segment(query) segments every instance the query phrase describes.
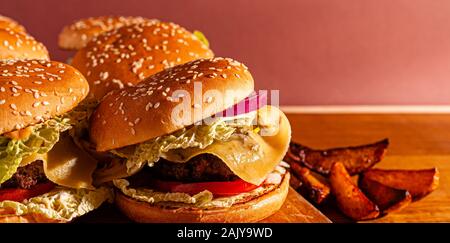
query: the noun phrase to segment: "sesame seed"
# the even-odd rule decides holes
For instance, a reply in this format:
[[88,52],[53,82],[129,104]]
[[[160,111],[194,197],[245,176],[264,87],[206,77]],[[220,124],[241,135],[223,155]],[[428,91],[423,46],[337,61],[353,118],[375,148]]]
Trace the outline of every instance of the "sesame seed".
[[145,108],[146,111],[150,111],[148,110],[153,106],[151,102],[147,103],[147,104]]
[[14,110],[17,110],[17,106],[14,104],[10,104],[10,108]]
[[40,104],[40,102],[35,102],[35,104],[34,102],[32,106],[35,108],[39,106]]
[[49,102],[45,101],[43,101],[42,103],[41,101],[42,105],[46,106],[50,104]]
[[135,135],[136,133],[135,129],[133,128],[131,128],[131,131],[132,135]]
[[154,106],[155,109],[159,107],[160,105],[160,103],[158,101]]
[[0,105],[2,105],[6,103],[6,100],[2,99],[1,101],[0,99]]

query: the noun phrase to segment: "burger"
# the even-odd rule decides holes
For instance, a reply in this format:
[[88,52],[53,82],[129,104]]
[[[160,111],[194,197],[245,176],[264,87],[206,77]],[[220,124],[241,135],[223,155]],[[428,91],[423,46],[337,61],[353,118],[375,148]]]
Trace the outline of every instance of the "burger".
[[49,55],[46,47],[41,43],[37,41],[31,36],[24,32],[17,32],[12,29],[8,28],[2,28],[2,23],[0,17],[0,60],[15,59],[32,59],[49,60]]
[[77,145],[78,145],[98,158],[99,154],[94,152],[88,138],[88,121],[92,112],[105,95],[112,91],[126,88],[135,85],[147,77],[167,68],[201,58],[208,58],[213,57],[213,52],[209,49],[207,41],[198,34],[194,34],[175,24],[149,20],[145,21],[139,18],[138,24],[131,24],[99,34],[84,47],[77,52],[73,59],[72,65],[79,70],[86,78],[91,88],[87,98],[72,112],[77,117],[81,119],[78,126],[71,132]]
[[290,125],[285,115],[275,107],[266,105],[265,96],[254,92],[254,81],[246,66],[232,59],[219,57],[193,61],[167,69],[149,77],[135,86],[115,91],[106,96],[91,116],[90,137],[98,152],[107,153],[114,158],[103,168],[99,168],[94,174],[94,178],[105,181],[112,180],[116,192],[115,203],[120,210],[131,219],[138,222],[254,222],[265,218],[277,211],[285,200],[289,186],[289,174],[285,169],[289,166],[282,160],[287,150],[291,133]]
[[172,23],[167,23],[154,20],[150,21],[145,21],[139,24],[130,25],[100,34],[91,41],[83,48],[77,52],[73,59],[72,65],[79,70],[86,78],[90,86],[90,92],[87,99],[101,100],[108,93],[113,90],[135,85],[147,77],[167,68],[201,58],[209,58],[213,56],[212,52],[209,48],[207,42],[204,41],[180,26]]
[[58,44],[60,48],[66,50],[75,51],[80,49],[87,45],[88,42],[98,35],[105,32],[125,26],[150,21],[154,21],[141,17],[136,17],[132,16],[128,17],[122,16],[100,16],[96,17],[91,17],[75,21],[71,24],[64,27],[60,33],[58,39]]
[[0,29],[5,29],[15,31],[15,32],[26,33],[26,31],[25,27],[21,25],[16,21],[8,17],[1,15],[0,16]]
[[72,143],[65,133],[73,126],[72,121],[66,114],[87,96],[89,87],[84,77],[74,68],[65,64],[51,61],[39,60],[10,60],[0,62],[0,118],[0,184],[0,222],[67,222],[96,208],[105,201],[112,198],[111,190],[104,188],[93,188],[92,183],[92,174],[96,166],[95,161]]

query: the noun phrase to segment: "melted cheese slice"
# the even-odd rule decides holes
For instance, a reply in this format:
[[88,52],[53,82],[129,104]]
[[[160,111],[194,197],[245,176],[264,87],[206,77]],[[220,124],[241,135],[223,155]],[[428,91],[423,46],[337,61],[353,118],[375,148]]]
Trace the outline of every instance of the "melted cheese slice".
[[258,111],[258,124],[261,129],[258,134],[254,133],[250,133],[247,135],[238,135],[231,137],[231,139],[223,142],[219,141],[214,143],[203,149],[196,148],[178,149],[167,152],[162,157],[170,161],[177,162],[185,162],[198,155],[203,154],[211,154],[221,159],[231,170],[235,174],[242,179],[252,184],[259,185],[263,182],[269,173],[273,171],[283,158],[288,148],[291,135],[291,128],[288,119],[281,111],[274,107],[266,106]]
[[44,163],[44,170],[48,179],[57,184],[67,187],[78,189],[82,188],[91,189],[95,189],[92,185],[92,175],[97,165],[97,161],[91,157],[88,153],[76,146],[69,136],[63,136],[47,154],[47,159]]

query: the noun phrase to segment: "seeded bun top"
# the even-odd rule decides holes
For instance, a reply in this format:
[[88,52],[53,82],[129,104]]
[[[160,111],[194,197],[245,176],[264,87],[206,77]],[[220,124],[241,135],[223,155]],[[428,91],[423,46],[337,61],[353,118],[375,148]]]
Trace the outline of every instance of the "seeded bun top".
[[15,32],[11,30],[4,29],[0,29],[0,60],[17,59],[36,59],[49,60],[49,55],[47,50],[45,46],[41,43],[37,41],[32,37],[25,33]]
[[113,16],[100,16],[98,17],[92,17],[78,20],[67,26],[65,26],[59,35],[58,44],[60,48],[70,50],[78,50],[84,47],[88,42],[101,33],[128,25],[141,23],[151,20],[141,17],[135,17]]
[[8,17],[1,15],[0,16],[0,29],[3,29],[12,30],[16,32],[26,33],[25,27],[21,25],[16,21]]
[[[105,97],[91,117],[90,136],[98,151],[105,151],[143,142],[153,138],[171,133],[217,113],[242,100],[254,91],[254,81],[246,66],[230,58],[219,58],[197,60],[165,70],[148,78],[134,87],[129,87],[122,90],[118,90]],[[192,115],[181,124],[172,123],[172,113],[175,107],[179,107],[182,102],[186,105]],[[231,104],[227,104],[212,92],[229,96],[224,98],[233,97]],[[194,85],[202,85],[201,92],[194,93]],[[181,96],[179,90],[183,91]]]
[[113,90],[121,89],[127,86],[133,86],[145,78],[162,70],[173,66],[201,58],[211,58],[213,54],[211,50],[193,34],[178,25],[171,23],[166,23],[153,21],[144,23],[126,26],[101,34],[88,43],[86,47],[78,51],[71,64],[85,75],[90,85],[91,91],[87,99],[101,100],[108,93]]
[[7,61],[0,61],[0,134],[23,128],[27,126],[35,124],[52,117],[63,114],[70,110],[78,104],[87,95],[89,87],[86,80],[77,70],[70,66],[62,63],[52,61],[36,60],[11,60]]

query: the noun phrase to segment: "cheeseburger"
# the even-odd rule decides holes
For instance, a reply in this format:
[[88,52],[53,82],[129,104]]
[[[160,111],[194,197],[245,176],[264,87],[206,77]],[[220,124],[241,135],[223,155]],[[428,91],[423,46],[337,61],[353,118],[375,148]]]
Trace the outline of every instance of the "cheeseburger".
[[129,25],[103,33],[97,36],[83,48],[77,52],[73,60],[72,65],[79,70],[86,78],[90,87],[90,91],[86,100],[71,113],[76,113],[76,117],[83,118],[72,132],[74,139],[78,145],[89,151],[93,150],[88,142],[87,122],[93,110],[99,102],[109,92],[135,85],[147,77],[167,68],[201,58],[209,58],[214,56],[209,48],[206,39],[200,37],[175,24],[148,20],[141,23]]
[[11,60],[0,62],[0,199],[0,222],[67,222],[96,208],[103,202],[111,198],[111,193],[109,189],[103,188],[95,189],[92,185],[92,174],[95,168],[95,161],[72,144],[71,139],[67,139],[64,132],[70,129],[73,121],[65,114],[86,97],[89,87],[84,77],[75,69],[70,66],[60,63],[41,60]]
[[105,167],[97,170],[93,176],[98,180],[105,181],[112,180],[117,192],[115,202],[119,209],[132,220],[139,222],[254,222],[267,217],[277,211],[285,200],[289,185],[289,174],[286,170],[287,164],[282,160],[287,150],[291,133],[290,125],[284,114],[275,107],[264,105],[264,95],[254,95],[254,81],[246,66],[229,58],[213,58],[193,61],[170,68],[151,76],[137,85],[112,92],[99,105],[91,117],[90,137],[99,152],[108,153],[111,158]]

